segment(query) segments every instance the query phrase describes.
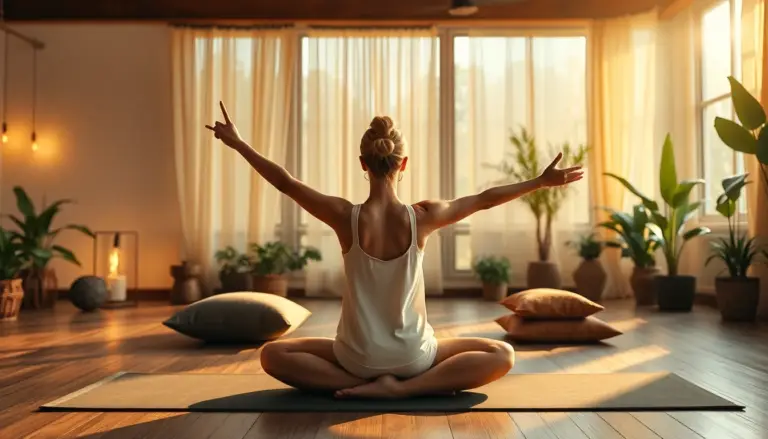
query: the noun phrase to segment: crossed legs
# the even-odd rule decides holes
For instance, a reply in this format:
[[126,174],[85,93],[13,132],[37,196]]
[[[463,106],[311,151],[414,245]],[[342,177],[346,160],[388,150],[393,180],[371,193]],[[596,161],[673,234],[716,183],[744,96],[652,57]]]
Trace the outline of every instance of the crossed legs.
[[336,397],[358,397],[397,398],[459,391],[479,387],[505,376],[514,365],[514,351],[510,345],[502,341],[480,338],[459,338],[439,339],[437,353],[433,366],[422,374],[403,380],[387,375],[382,376],[373,381],[364,380],[346,372],[336,360],[333,351],[333,339],[323,338],[300,338],[272,342],[265,345],[261,353],[261,363],[265,372],[287,385],[305,390],[336,392]]

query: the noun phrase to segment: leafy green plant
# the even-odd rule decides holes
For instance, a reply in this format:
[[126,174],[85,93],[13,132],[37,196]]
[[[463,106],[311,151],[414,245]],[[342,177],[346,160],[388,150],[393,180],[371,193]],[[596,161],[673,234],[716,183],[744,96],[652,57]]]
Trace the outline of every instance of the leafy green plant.
[[[521,127],[519,133],[513,133],[510,138],[513,149],[507,152],[508,159],[499,164],[486,164],[485,166],[496,170],[506,176],[502,179],[493,184],[517,182],[529,180],[536,178],[541,174],[549,162],[541,159],[539,149],[534,138],[525,128]],[[539,260],[543,262],[549,260],[552,241],[552,223],[572,188],[571,186],[561,186],[534,191],[520,198],[530,209],[536,220],[536,234]],[[560,165],[563,167],[580,166],[584,165],[588,149],[584,144],[574,148],[568,142],[558,147],[563,155]]]
[[567,241],[565,245],[577,251],[580,257],[586,260],[593,260],[598,258],[602,252],[604,243],[596,238],[595,233],[590,233],[586,234],[580,235],[577,241]]
[[488,256],[486,257],[478,258],[473,266],[473,270],[478,278],[485,284],[497,285],[506,284],[509,282],[509,275],[510,263],[508,259],[504,257]]
[[63,205],[73,203],[72,200],[64,199],[56,201],[47,206],[43,206],[42,211],[38,214],[33,202],[23,188],[17,186],[13,188],[16,199],[17,208],[22,217],[15,215],[8,215],[20,230],[11,232],[19,241],[22,249],[22,262],[35,272],[42,273],[52,259],[58,257],[76,265],[81,266],[80,262],[72,251],[64,247],[54,244],[60,233],[66,230],[74,230],[95,239],[94,233],[84,225],[68,224],[60,227],[52,228],[54,220]]
[[277,241],[267,243],[263,245],[255,244],[251,244],[251,249],[254,253],[253,264],[253,274],[258,276],[277,275],[281,275],[289,272],[301,270],[311,261],[322,261],[321,253],[317,249],[310,247],[303,248],[299,250],[292,250],[284,243]]
[[667,263],[669,276],[677,276],[680,259],[687,243],[693,238],[711,233],[708,227],[696,227],[686,231],[685,227],[687,222],[695,213],[700,206],[701,202],[690,202],[690,193],[695,187],[704,183],[702,179],[678,181],[677,177],[673,144],[669,133],[663,145],[659,176],[659,186],[664,203],[662,212],[657,202],[644,195],[625,179],[614,174],[606,173],[606,175],[616,179],[631,192],[640,198],[643,204],[650,212],[650,218],[647,227],[662,250]]
[[0,227],[0,280],[9,280],[17,278],[24,264],[21,244],[15,236],[10,232]]
[[251,256],[245,253],[241,253],[232,246],[228,246],[225,248],[220,250],[215,253],[215,259],[219,265],[220,269],[220,274],[227,275],[237,273],[245,273],[252,270],[252,261]]
[[715,117],[714,126],[716,131],[721,140],[729,147],[734,150],[746,154],[755,155],[759,163],[759,167],[768,193],[768,130],[766,122],[766,112],[761,104],[741,83],[730,75],[728,79],[730,86],[732,103],[739,122],[719,117]]
[[655,267],[655,253],[659,244],[657,239],[651,234],[647,227],[650,220],[650,211],[643,204],[635,205],[631,214],[617,211],[608,208],[604,208],[610,215],[608,220],[598,224],[599,227],[617,232],[617,239],[613,241],[606,241],[605,245],[609,247],[620,248],[622,256],[630,258],[637,267],[642,268]]
[[763,262],[768,261],[768,253],[757,244],[754,237],[749,239],[746,232],[739,232],[738,209],[738,201],[745,186],[750,182],[747,181],[748,173],[727,178],[722,181],[723,193],[717,198],[717,211],[727,219],[729,230],[728,238],[720,238],[710,243],[714,253],[706,261],[705,266],[709,264],[712,260],[719,259],[725,264],[729,273],[732,278],[746,278],[750,267],[758,256],[762,255],[764,258]]

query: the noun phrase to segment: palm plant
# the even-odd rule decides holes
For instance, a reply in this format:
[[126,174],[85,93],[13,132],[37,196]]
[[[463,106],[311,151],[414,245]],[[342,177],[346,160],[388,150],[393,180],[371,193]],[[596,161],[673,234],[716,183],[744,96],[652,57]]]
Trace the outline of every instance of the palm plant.
[[16,279],[23,267],[24,262],[22,256],[22,248],[21,244],[14,234],[0,227],[0,281],[4,281]]
[[621,256],[630,258],[636,267],[643,268],[648,268],[656,266],[655,253],[659,245],[658,241],[650,232],[647,227],[650,219],[650,211],[644,205],[640,204],[633,207],[632,214],[621,212],[608,208],[604,208],[610,215],[608,220],[598,224],[599,227],[616,232],[617,236],[616,240],[604,242],[606,246],[621,249]]
[[263,245],[255,244],[251,244],[251,249],[254,253],[253,264],[253,274],[257,276],[282,275],[289,272],[301,270],[311,261],[318,261],[322,260],[321,254],[317,249],[310,247],[304,248],[300,250],[292,250],[284,243],[278,241],[267,243]]
[[[522,126],[517,134],[513,132],[510,138],[513,149],[507,152],[508,159],[498,164],[484,166],[497,170],[505,176],[502,180],[494,182],[494,184],[517,182],[529,180],[539,177],[549,162],[541,159],[540,152],[534,137]],[[561,186],[534,191],[520,198],[530,209],[536,220],[536,235],[539,261],[544,262],[549,260],[552,241],[552,223],[572,188],[571,186]],[[562,167],[580,166],[585,164],[588,148],[583,145],[574,147],[567,142],[559,147],[563,155],[561,162]]]

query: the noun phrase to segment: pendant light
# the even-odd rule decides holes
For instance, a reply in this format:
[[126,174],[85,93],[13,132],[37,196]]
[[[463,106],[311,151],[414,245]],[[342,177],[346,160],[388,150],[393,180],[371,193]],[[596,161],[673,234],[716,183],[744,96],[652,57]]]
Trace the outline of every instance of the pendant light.
[[3,112],[2,131],[2,135],[1,140],[3,144],[7,144],[9,140],[7,132],[7,104],[8,96],[7,92],[8,78],[8,58],[9,48],[8,44],[9,36],[6,32],[4,35],[4,62],[3,85]]
[[32,130],[31,139],[32,143],[31,148],[33,152],[36,152],[39,148],[36,137],[36,116],[37,94],[37,49],[33,49],[33,86],[32,109]]

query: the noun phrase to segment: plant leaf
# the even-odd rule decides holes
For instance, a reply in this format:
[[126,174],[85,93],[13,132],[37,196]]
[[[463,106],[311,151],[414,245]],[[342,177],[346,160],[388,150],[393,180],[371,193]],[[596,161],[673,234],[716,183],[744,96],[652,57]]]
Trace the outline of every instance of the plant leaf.
[[711,230],[707,227],[700,226],[690,230],[683,234],[683,240],[686,241],[696,237],[705,235],[711,233]]
[[726,194],[722,194],[719,198],[716,206],[716,210],[722,215],[727,218],[731,218],[735,214],[736,210],[736,202],[728,198]]
[[624,178],[612,173],[604,173],[604,175],[613,178],[617,180],[627,189],[632,193],[637,196],[641,199],[644,205],[653,211],[658,209],[658,204],[654,201],[644,195],[640,192],[630,183]]
[[666,247],[667,242],[665,238],[664,234],[661,228],[656,224],[652,223],[648,223],[646,226],[651,233],[659,241],[657,241],[662,247]]
[[81,266],[81,264],[74,254],[69,250],[63,247],[56,245],[52,246],[52,248],[61,258],[76,265]]
[[758,140],[744,127],[733,121],[716,116],[714,124],[715,129],[718,135],[725,145],[736,151],[748,154],[755,154],[758,144]]
[[706,182],[702,179],[695,180],[685,180],[680,183],[675,190],[672,197],[672,201],[671,206],[674,208],[678,208],[686,204],[690,195],[691,190],[697,185],[703,184]]
[[764,165],[768,165],[768,129],[765,125],[761,130],[758,137],[755,154],[759,162]]
[[670,134],[667,134],[663,147],[662,152],[659,176],[660,191],[663,198],[669,205],[673,205],[673,198],[678,187],[675,161],[674,150]]
[[764,110],[759,101],[747,91],[743,85],[733,77],[729,76],[728,78],[731,90],[731,95],[735,111],[741,124],[748,130],[752,131],[757,129],[766,122],[766,115]]
[[27,218],[34,218],[36,215],[34,205],[24,189],[19,186],[15,186],[13,190],[16,197],[18,210]]

